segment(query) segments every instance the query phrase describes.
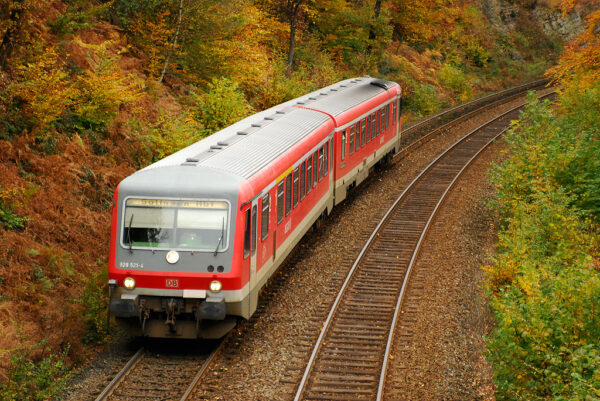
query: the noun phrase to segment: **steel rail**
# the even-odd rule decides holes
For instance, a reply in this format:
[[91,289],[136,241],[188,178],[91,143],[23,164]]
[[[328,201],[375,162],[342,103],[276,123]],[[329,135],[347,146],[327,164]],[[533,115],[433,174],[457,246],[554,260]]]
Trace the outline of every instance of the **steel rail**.
[[[393,158],[395,159],[405,155],[410,151],[422,143],[425,142],[441,131],[451,126],[466,120],[471,117],[481,112],[485,109],[508,102],[523,95],[525,90],[531,90],[543,86],[548,82],[545,80],[532,81],[533,82],[514,87],[501,92],[489,95],[454,107],[420,121],[408,127],[402,131],[401,136],[418,130],[418,128],[434,120],[463,108],[467,110],[469,106],[479,102],[484,103],[479,107],[457,116],[457,117],[435,128],[428,133],[416,139],[412,142],[402,147],[399,151]],[[494,97],[499,98],[489,103],[481,102]],[[506,94],[509,96],[502,97]]]
[[[488,100],[496,97],[500,100],[504,100],[503,96],[512,92],[519,94],[526,90],[530,90],[547,84],[549,80],[545,79],[538,80],[526,83],[509,88],[502,91],[490,94],[450,108],[442,111],[424,119],[407,126],[405,131],[412,130],[424,125],[429,122],[461,109],[461,108],[465,108],[465,109],[478,103],[484,103]],[[486,105],[485,103],[482,107]]]
[[231,335],[231,331],[220,343],[218,347],[213,351],[202,365],[194,378],[192,382],[188,387],[179,401],[185,401],[189,398],[199,381],[207,370],[208,367],[222,350],[227,340]]
[[[95,401],[106,401],[113,393],[124,381],[128,374],[132,372],[144,355],[145,349],[142,347],[136,352],[123,368],[115,377],[96,399]],[[222,351],[227,339],[231,336],[231,331],[227,336],[222,339],[219,344],[210,354],[202,364],[191,382],[187,387],[180,400],[184,401],[188,400],[200,380],[206,372],[211,364],[221,351]]]
[[145,351],[143,347],[136,352],[123,368],[108,385],[99,395],[94,401],[101,401],[106,400],[123,380],[132,369],[136,366],[139,361],[143,356]]
[[[430,163],[404,190],[388,210],[370,236],[350,269],[323,325],[308,362],[295,396],[294,400],[299,401],[303,394],[308,380],[313,369],[315,360],[320,351],[325,336],[337,311],[341,300],[359,264],[368,250],[381,229],[395,210],[397,206],[424,176],[450,152],[482,129],[523,107],[524,103],[493,118],[465,135]],[[407,269],[396,305],[393,321],[389,333],[381,369],[387,369],[387,363],[391,346],[391,341],[396,323],[400,304],[409,279],[411,270]],[[414,264],[423,239],[432,219],[430,216],[421,234],[410,261],[409,268]],[[442,201],[449,190],[448,186],[436,205],[433,214],[437,211]],[[471,162],[471,158],[449,185],[451,186],[457,178]],[[381,381],[384,376],[380,372],[380,382],[378,388],[378,400],[383,387]],[[476,153],[478,154],[506,130],[497,135]]]

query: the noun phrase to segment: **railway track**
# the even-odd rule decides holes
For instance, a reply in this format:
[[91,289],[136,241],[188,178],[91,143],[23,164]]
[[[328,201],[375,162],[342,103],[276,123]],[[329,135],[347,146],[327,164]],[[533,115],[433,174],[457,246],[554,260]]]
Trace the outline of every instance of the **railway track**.
[[369,238],[349,272],[322,328],[305,369],[294,400],[344,400],[383,399],[385,388],[387,364],[389,359],[400,310],[411,308],[402,304],[413,266],[428,228],[444,198],[458,177],[477,155],[503,133],[511,120],[518,116],[522,104],[484,124],[466,135],[436,159],[411,183],[394,203]]
[[[209,365],[220,352],[227,336],[210,353],[201,351],[195,352],[187,349],[161,354],[149,350],[143,347],[138,350],[109,384],[97,397],[95,401],[118,400],[187,400],[200,380],[206,372]],[[193,344],[197,347],[198,343]]]
[[401,158],[426,142],[434,138],[444,131],[463,122],[476,115],[501,104],[509,102],[523,95],[527,91],[543,88],[547,85],[547,80],[540,80],[524,84],[465,103],[443,111],[427,118],[410,125],[403,129],[401,136],[401,151],[396,155],[395,159]]

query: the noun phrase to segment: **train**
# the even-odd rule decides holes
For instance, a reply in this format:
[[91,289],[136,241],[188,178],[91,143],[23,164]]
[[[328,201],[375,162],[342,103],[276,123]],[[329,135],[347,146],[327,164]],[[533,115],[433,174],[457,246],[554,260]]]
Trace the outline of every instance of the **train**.
[[121,181],[114,192],[108,273],[109,295],[109,313],[126,333],[132,336],[167,338],[208,339],[220,338],[232,329],[240,318],[249,319],[256,310],[260,291],[311,227],[347,197],[348,191],[366,179],[376,164],[390,159],[400,149],[402,90],[398,83],[370,77],[361,77],[345,80],[250,116],[140,170]]

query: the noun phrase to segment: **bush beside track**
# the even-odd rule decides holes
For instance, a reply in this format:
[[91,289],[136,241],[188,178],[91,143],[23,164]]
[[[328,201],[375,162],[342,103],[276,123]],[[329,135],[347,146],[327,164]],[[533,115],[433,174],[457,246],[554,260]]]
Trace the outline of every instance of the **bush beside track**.
[[488,342],[488,357],[494,366],[498,400],[527,400],[556,399],[600,400],[600,218],[600,119],[600,83],[596,82],[585,89],[573,84],[560,94],[557,107],[531,98],[526,109],[506,135],[510,156],[504,163],[493,170],[492,179],[498,190],[497,207],[502,217],[497,253],[491,266],[486,267],[491,295],[491,306],[497,317],[497,327]]

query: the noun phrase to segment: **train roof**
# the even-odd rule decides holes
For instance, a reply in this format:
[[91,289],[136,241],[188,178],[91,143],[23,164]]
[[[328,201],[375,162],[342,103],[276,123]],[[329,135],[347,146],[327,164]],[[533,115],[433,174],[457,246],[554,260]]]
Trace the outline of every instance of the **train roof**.
[[141,170],[146,172],[153,169],[171,166],[190,166],[203,167],[219,170],[247,180],[271,162],[331,119],[328,115],[335,117],[352,108],[394,87],[397,83],[365,77],[346,80],[276,106],[248,117],[161,160]]

